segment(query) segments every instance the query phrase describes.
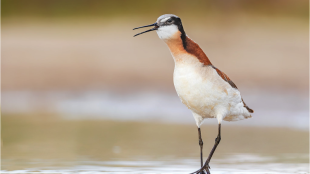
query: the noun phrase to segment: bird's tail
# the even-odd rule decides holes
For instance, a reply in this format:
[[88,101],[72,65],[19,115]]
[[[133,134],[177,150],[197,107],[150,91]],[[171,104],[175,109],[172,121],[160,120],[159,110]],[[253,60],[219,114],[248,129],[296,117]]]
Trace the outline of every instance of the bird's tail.
[[253,110],[247,106],[243,100],[242,98],[242,101],[244,105],[244,106],[250,113],[254,113],[254,110]]

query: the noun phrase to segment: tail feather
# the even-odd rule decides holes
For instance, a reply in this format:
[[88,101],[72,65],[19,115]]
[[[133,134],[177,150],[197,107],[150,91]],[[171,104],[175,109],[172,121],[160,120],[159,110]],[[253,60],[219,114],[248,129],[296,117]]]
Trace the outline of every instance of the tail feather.
[[254,111],[247,106],[246,105],[244,106],[250,113],[254,113]]
[[244,106],[250,113],[254,113],[254,110],[251,109],[247,106],[243,100],[242,98],[242,101],[244,105]]

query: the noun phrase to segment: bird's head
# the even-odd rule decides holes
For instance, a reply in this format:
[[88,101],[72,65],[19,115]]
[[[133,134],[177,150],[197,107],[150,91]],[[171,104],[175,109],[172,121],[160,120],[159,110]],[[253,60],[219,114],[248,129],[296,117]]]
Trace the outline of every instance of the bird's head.
[[154,24],[152,24],[135,28],[133,30],[141,28],[154,26],[153,28],[137,34],[135,35],[134,36],[134,37],[147,32],[153,31],[157,30],[156,31],[160,39],[164,40],[168,40],[173,39],[177,37],[179,38],[182,35],[186,36],[182,25],[181,20],[178,16],[171,14],[166,14],[161,16],[160,16]]

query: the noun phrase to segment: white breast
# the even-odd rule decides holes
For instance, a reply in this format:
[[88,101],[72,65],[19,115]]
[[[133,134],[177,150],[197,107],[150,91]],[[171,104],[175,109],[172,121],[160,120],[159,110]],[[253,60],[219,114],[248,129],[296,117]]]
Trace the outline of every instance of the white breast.
[[202,117],[201,122],[196,125],[201,124],[203,118],[218,118],[219,122],[223,119],[228,121],[244,119],[244,115],[251,116],[243,106],[241,99],[240,93],[237,89],[233,88],[219,76],[214,68],[210,66],[205,66],[196,58],[189,54],[184,55],[179,55],[177,59],[182,61],[175,61],[174,80],[175,89],[183,104],[185,104],[193,113]]

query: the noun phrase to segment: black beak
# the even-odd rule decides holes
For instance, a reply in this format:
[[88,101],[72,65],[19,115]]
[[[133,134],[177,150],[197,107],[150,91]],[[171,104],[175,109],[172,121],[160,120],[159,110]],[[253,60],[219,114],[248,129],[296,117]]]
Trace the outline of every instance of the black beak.
[[156,23],[148,25],[135,28],[133,30],[141,28],[149,27],[154,26],[154,28],[147,30],[143,32],[139,33],[135,35],[134,36],[134,37],[147,32],[153,31],[158,29],[160,27],[156,24],[158,23]]

